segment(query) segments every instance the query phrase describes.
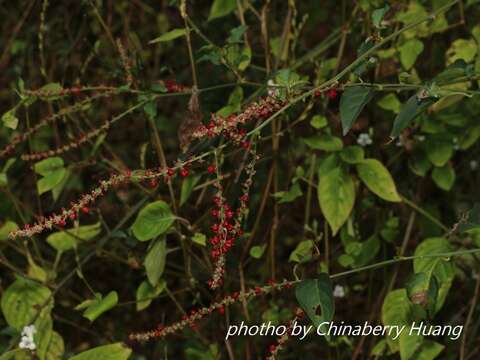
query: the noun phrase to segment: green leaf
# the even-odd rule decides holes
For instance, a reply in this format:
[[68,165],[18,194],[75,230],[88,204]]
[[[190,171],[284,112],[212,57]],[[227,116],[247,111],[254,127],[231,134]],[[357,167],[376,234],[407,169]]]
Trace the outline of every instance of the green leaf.
[[456,61],[461,59],[468,63],[472,62],[474,60],[478,50],[478,45],[474,39],[456,39],[451,45],[451,47],[447,50],[446,55],[448,64],[454,63]]
[[156,286],[160,278],[163,273],[165,267],[166,253],[166,240],[163,238],[156,240],[150,249],[146,256],[144,264],[146,269],[147,276],[149,281],[152,286]]
[[298,244],[294,250],[290,255],[289,260],[291,262],[303,263],[308,261],[311,259],[312,255],[312,251],[314,247],[314,244],[312,240],[304,240],[299,243]]
[[340,158],[347,163],[351,164],[355,164],[361,162],[364,158],[364,149],[361,147],[357,145],[352,145],[345,147],[340,153]]
[[98,223],[90,225],[80,226],[69,229],[66,231],[61,231],[50,234],[47,238],[47,242],[54,248],[59,252],[67,251],[72,249],[78,245],[82,241],[87,241],[92,239],[96,237],[101,231],[101,225],[98,221]]
[[400,202],[401,199],[398,193],[393,179],[389,172],[380,161],[373,159],[366,159],[356,165],[357,171],[360,178],[370,191],[371,191],[381,198],[388,201],[395,202]]
[[325,273],[319,274],[317,279],[310,279],[302,281],[295,286],[295,294],[298,302],[316,328],[318,328],[322,322],[329,322],[333,319],[335,308],[331,281],[329,275]]
[[435,237],[426,239],[418,245],[413,256],[418,257],[428,255],[428,257],[420,258],[415,258],[413,264],[415,273],[427,273],[431,272],[437,279],[439,287],[437,302],[435,311],[438,312],[442,307],[452,283],[455,273],[454,265],[447,259],[440,257],[432,257],[431,255],[451,252],[452,248],[448,240],[440,237]]
[[417,58],[423,51],[424,47],[423,42],[417,39],[410,39],[403,44],[399,47],[400,59],[402,65],[406,70],[410,70],[415,63]]
[[186,35],[186,29],[184,28],[178,28],[170,31],[150,41],[149,40],[149,44],[154,44],[160,42],[167,42]]
[[436,185],[443,190],[448,191],[451,189],[454,184],[456,176],[454,170],[450,164],[448,164],[442,167],[435,167],[432,172],[432,178]]
[[343,147],[343,143],[340,138],[325,134],[309,137],[302,140],[311,148],[317,150],[330,151],[328,152],[335,151],[340,151]]
[[[58,83],[50,83],[45,85],[38,90],[39,93],[46,93],[50,92],[56,94],[58,94],[64,88]],[[54,95],[52,96],[39,96],[42,100],[46,101],[50,101],[59,99],[65,96],[63,95]]]
[[[412,321],[415,321],[413,306],[409,300],[405,289],[398,289],[389,292],[384,300],[381,311],[382,323],[385,325],[395,325],[399,326],[406,325],[410,325]],[[391,350],[395,352],[399,350],[399,339],[393,339],[394,334],[387,335],[387,342]]]
[[328,121],[326,117],[322,115],[314,115],[311,120],[310,123],[310,124],[313,128],[318,129],[322,128],[328,125]]
[[410,336],[410,325],[407,325],[403,332],[400,335],[399,340],[399,344],[400,356],[401,360],[412,360],[416,359],[414,355],[421,345],[424,339],[422,335],[417,335],[419,334],[414,333]]
[[8,219],[5,223],[0,226],[0,241],[5,241],[9,239],[9,233],[18,229],[18,225],[14,222],[9,220]]
[[429,160],[437,167],[441,167],[445,166],[452,156],[454,151],[453,147],[453,143],[447,139],[437,138],[428,138],[425,144],[426,148],[426,152]]
[[254,246],[250,249],[249,253],[252,258],[259,259],[261,258],[266,248],[266,244],[265,244],[258,246]]
[[104,299],[101,294],[96,294],[96,298],[89,302],[87,307],[83,314],[83,316],[92,322],[96,319],[102,314],[113,308],[118,302],[118,295],[116,291],[111,291]]
[[13,109],[7,112],[2,115],[2,121],[5,127],[15,130],[17,128],[19,120],[18,119],[15,115],[15,109]]
[[160,235],[166,232],[174,222],[176,217],[172,213],[168,204],[160,200],[149,204],[140,211],[134,223],[131,228],[136,238],[140,241],[147,241]]
[[249,26],[243,25],[240,26],[232,29],[228,38],[227,39],[227,43],[230,44],[237,44],[242,42],[242,38]]
[[432,360],[436,358],[442,352],[445,347],[445,346],[436,342],[426,339],[425,339],[419,348],[416,354],[415,355],[415,360]]
[[198,176],[190,176],[185,178],[182,183],[180,201],[179,205],[181,206],[187,201],[191,194],[194,188],[200,179],[202,177],[197,175]]
[[214,1],[210,9],[209,18],[208,16],[208,21],[210,21],[217,18],[223,17],[229,14],[237,8],[236,0],[214,0]]
[[54,189],[57,185],[61,184],[64,178],[67,174],[64,164],[63,159],[59,157],[51,157],[38,162],[34,165],[34,169],[36,173],[43,176],[37,183],[37,188],[39,195]]
[[106,345],[94,348],[81,353],[69,358],[69,360],[127,360],[131,354],[132,350],[122,343],[113,343],[115,344]]
[[384,7],[377,9],[373,11],[371,16],[373,25],[377,28],[381,28],[381,23],[386,13],[389,11],[390,7],[387,3]]
[[419,305],[427,309],[432,316],[435,312],[438,293],[438,284],[436,278],[432,276],[432,272],[427,273],[422,272],[411,275],[407,281],[406,286],[407,294],[412,303],[416,305]]
[[166,282],[164,280],[160,280],[155,288],[146,280],[141,283],[137,289],[136,294],[136,302],[137,300],[136,307],[137,311],[141,311],[149,306],[154,298],[158,296],[162,293],[166,286]]
[[385,110],[394,112],[395,114],[399,113],[401,108],[401,104],[396,95],[394,94],[387,94],[378,101],[377,104],[379,107]]
[[37,313],[37,308],[43,305],[51,297],[51,291],[46,287],[30,280],[22,278],[18,278],[15,282],[8,287],[3,293],[1,301],[1,308],[7,324],[19,331],[25,326],[30,324],[33,318]]
[[412,123],[414,119],[424,111],[433,101],[430,99],[425,99],[421,100],[417,98],[417,95],[413,95],[406,103],[401,109],[399,114],[395,118],[391,134],[390,136],[394,138],[400,135],[400,133]]
[[297,182],[292,185],[292,186],[288,192],[279,192],[274,194],[273,196],[280,199],[278,203],[280,204],[284,203],[288,203],[293,201],[299,197],[303,195],[303,193],[300,186],[298,182]]
[[373,98],[374,92],[373,88],[365,86],[356,86],[352,87],[348,87],[344,92],[341,97],[340,102],[340,114],[343,131],[343,135],[346,135],[351,128],[363,109],[369,101]]
[[201,233],[195,233],[192,237],[192,242],[193,242],[202,246],[206,246],[206,235]]
[[353,180],[350,174],[347,174],[342,168],[335,168],[324,174],[319,173],[318,198],[321,210],[332,230],[333,235],[335,235],[348,218],[353,208],[355,200],[355,190]]

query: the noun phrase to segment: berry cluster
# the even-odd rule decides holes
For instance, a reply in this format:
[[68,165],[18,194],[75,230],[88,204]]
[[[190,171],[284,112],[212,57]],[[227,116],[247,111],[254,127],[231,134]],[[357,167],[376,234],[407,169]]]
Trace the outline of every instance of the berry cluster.
[[87,133],[80,136],[69,143],[55,149],[51,149],[46,151],[40,152],[36,152],[28,154],[22,154],[21,159],[25,161],[34,161],[62,154],[70,150],[77,148],[89,140],[98,136],[103,132],[107,132],[110,127],[110,121],[106,121],[103,125]]
[[66,115],[78,112],[84,111],[87,106],[92,102],[100,98],[112,96],[111,95],[115,92],[111,91],[107,91],[102,93],[97,93],[73,105],[64,108],[60,110],[56,113],[45,117],[35,125],[31,127],[26,129],[23,133],[14,137],[11,143],[7,145],[4,149],[0,151],[0,158],[2,158],[13,152],[13,151],[17,145],[27,140],[29,136],[36,132],[41,128],[54,122],[62,118],[69,119]]
[[290,337],[292,330],[293,324],[304,317],[304,313],[302,309],[298,308],[296,310],[295,318],[289,321],[288,320],[286,332],[278,339],[276,343],[270,345],[268,349],[269,353],[264,360],[275,360],[280,350],[282,350]]
[[33,90],[25,90],[23,94],[29,96],[33,96],[43,98],[56,97],[60,96],[73,95],[78,95],[83,92],[89,92],[93,91],[98,92],[114,92],[119,90],[115,87],[104,85],[99,85],[97,86],[79,86],[68,88],[64,88],[48,90],[43,89]]
[[[100,197],[104,195],[110,188],[115,187],[121,184],[126,184],[132,182],[139,182],[144,181],[152,184],[153,182],[157,183],[157,179],[162,178],[166,181],[170,181],[172,177],[176,175],[178,169],[181,176],[186,176],[185,171],[191,163],[191,160],[184,163],[177,163],[174,167],[153,169],[133,172],[129,170],[119,174],[113,174],[106,180],[102,180],[99,186],[90,192],[82,195],[77,202],[72,202],[68,209],[63,208],[60,214],[52,214],[47,217],[40,217],[36,223],[32,225],[26,223],[23,229],[19,229],[10,233],[9,237],[13,239],[19,237],[31,237],[46,230],[50,230],[55,226],[64,227],[68,220],[75,220],[80,212],[89,213],[89,205],[93,203]],[[198,161],[207,154],[197,157]]]
[[[222,285],[225,268],[226,255],[236,241],[243,236],[243,231],[241,228],[242,221],[248,209],[247,204],[249,197],[249,191],[252,184],[255,173],[255,165],[259,157],[256,152],[254,147],[248,149],[251,156],[251,161],[246,165],[245,170],[247,178],[242,185],[242,194],[239,198],[239,205],[235,212],[227,202],[223,194],[223,188],[220,182],[220,177],[217,173],[217,181],[213,183],[217,191],[213,201],[215,206],[211,213],[215,221],[211,228],[213,235],[210,240],[212,247],[211,256],[214,263],[214,271],[211,280],[207,283],[211,289],[215,289]],[[216,172],[216,167],[212,166],[208,168],[210,173]]]
[[269,285],[261,287],[257,286],[252,289],[248,289],[243,292],[235,292],[225,297],[220,301],[214,303],[207,307],[191,310],[189,314],[184,315],[181,320],[168,326],[160,325],[155,329],[142,333],[134,333],[129,335],[129,339],[133,341],[147,341],[153,338],[164,337],[167,335],[180,331],[186,327],[195,328],[200,320],[216,311],[223,316],[226,307],[240,301],[247,301],[257,296],[270,293],[275,290],[291,289],[295,281],[290,281],[284,280],[283,282],[277,283],[270,281]]
[[168,93],[188,92],[191,90],[189,87],[179,84],[174,80],[172,79],[168,79],[164,81],[164,84],[166,88]]
[[239,130],[238,126],[249,122],[253,120],[265,120],[284,106],[286,102],[274,96],[268,96],[256,102],[249,104],[241,113],[232,115],[225,117],[212,113],[210,122],[207,126],[203,125],[198,126],[192,135],[193,140],[206,137],[213,137],[221,134],[226,136],[230,140],[247,148],[249,146],[248,142],[244,142],[244,138],[246,134],[243,130]]
[[123,67],[125,72],[127,85],[131,86],[133,82],[133,78],[131,70],[132,64],[131,60],[128,57],[120,39],[117,39],[117,45]]

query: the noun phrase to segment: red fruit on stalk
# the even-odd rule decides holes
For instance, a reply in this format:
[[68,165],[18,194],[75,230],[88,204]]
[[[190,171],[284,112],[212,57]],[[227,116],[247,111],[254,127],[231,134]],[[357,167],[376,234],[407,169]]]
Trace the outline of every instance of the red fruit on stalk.
[[81,210],[84,214],[88,214],[89,212],[89,208],[85,206],[81,208]]
[[152,179],[150,182],[150,184],[149,184],[151,188],[156,188],[158,184],[157,180],[156,179]]
[[327,92],[327,97],[332,100],[334,100],[338,95],[338,94],[337,90],[333,89],[332,89]]
[[189,174],[189,170],[185,168],[184,168],[180,171],[180,175],[183,177],[187,177]]
[[207,168],[207,172],[210,174],[212,174],[216,173],[216,167],[212,165]]

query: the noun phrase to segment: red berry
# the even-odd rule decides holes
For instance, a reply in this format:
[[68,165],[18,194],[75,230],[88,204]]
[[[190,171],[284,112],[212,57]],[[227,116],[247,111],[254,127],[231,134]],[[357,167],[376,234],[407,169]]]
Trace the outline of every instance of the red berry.
[[189,170],[185,168],[183,168],[180,173],[181,176],[183,177],[187,177],[189,174]]
[[157,180],[155,179],[151,179],[150,183],[150,187],[152,188],[156,188],[158,184]]
[[69,218],[72,220],[74,220],[76,217],[75,213],[71,213],[70,215],[69,213]]
[[216,167],[212,165],[207,168],[207,172],[210,174],[212,174],[216,173]]
[[215,236],[210,239],[210,243],[213,245],[217,245],[219,242],[219,238],[216,236]]
[[270,345],[269,349],[270,353],[274,353],[276,349],[276,345],[275,344],[271,344],[273,345]]
[[244,149],[249,149],[250,145],[251,144],[247,141],[243,141],[242,140],[241,145]]
[[167,175],[171,177],[172,176],[175,174],[175,170],[171,168],[170,167],[167,171]]
[[218,218],[219,214],[219,211],[216,209],[214,209],[211,211],[212,217],[217,218]]
[[84,214],[88,214],[89,212],[89,208],[85,206],[81,208],[81,210]]
[[219,309],[218,307],[218,311],[222,316],[225,312],[225,311],[224,307],[220,307]]
[[58,224],[58,225],[63,227],[64,225],[65,227],[66,223],[64,219],[61,219]]
[[211,226],[211,228],[212,232],[217,233],[219,230],[219,225],[217,224],[215,224]]
[[332,89],[327,92],[327,97],[332,100],[336,98],[338,94],[337,90],[333,89]]

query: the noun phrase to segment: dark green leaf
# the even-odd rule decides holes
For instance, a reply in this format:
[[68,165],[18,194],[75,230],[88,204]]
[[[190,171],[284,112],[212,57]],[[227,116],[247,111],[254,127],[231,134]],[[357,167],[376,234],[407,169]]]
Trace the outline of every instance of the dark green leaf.
[[356,86],[352,87],[348,87],[344,92],[341,97],[340,102],[340,114],[342,125],[343,135],[346,135],[351,128],[365,106],[369,101],[373,98],[374,92],[373,88],[365,86]]

